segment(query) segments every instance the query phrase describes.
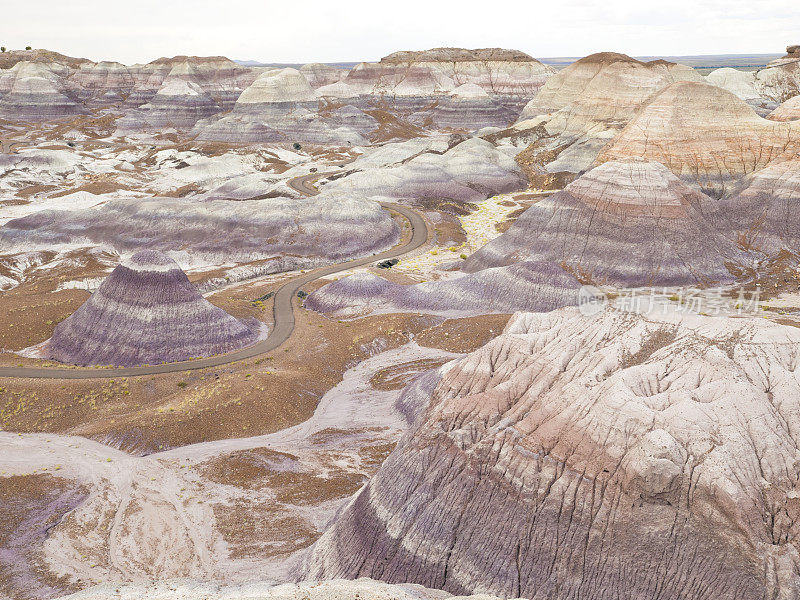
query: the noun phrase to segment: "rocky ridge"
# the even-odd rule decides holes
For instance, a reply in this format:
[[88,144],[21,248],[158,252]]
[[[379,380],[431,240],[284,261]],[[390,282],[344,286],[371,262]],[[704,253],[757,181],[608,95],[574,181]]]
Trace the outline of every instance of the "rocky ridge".
[[754,113],[751,107],[733,94],[716,86],[695,82],[677,82],[661,91],[598,156],[597,161],[602,162],[633,156],[661,162],[683,179],[710,194],[719,197],[731,190],[742,177],[766,166],[772,161],[791,157],[800,151],[800,129],[797,125],[766,120]]
[[590,168],[601,149],[625,127],[658,91],[677,81],[700,81],[701,77],[690,67],[659,60],[645,63],[621,54],[605,52],[586,57],[567,67],[548,80],[537,95],[524,107],[518,121],[512,128],[494,136],[507,138],[528,148],[518,157],[534,183],[540,187],[558,186],[568,182],[578,174]]
[[670,313],[644,316],[607,310],[591,320],[567,308],[550,314],[517,314],[501,336],[446,370],[431,397],[427,410],[366,487],[316,545],[305,576],[316,578],[371,577],[390,582],[412,582],[457,593],[484,593],[540,599],[590,597],[613,590],[613,597],[650,597],[654,589],[665,600],[741,600],[760,597],[792,598],[798,594],[798,437],[787,424],[800,417],[800,385],[795,375],[799,331],[759,319],[727,320]]

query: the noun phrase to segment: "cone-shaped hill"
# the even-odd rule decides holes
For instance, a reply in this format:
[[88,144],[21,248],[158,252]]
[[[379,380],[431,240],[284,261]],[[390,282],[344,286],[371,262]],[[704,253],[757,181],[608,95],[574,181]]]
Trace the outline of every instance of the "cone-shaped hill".
[[589,277],[595,283],[624,287],[690,285],[730,280],[724,263],[737,255],[734,243],[722,236],[704,216],[714,206],[714,201],[683,183],[660,163],[638,159],[627,159],[604,164],[588,172],[560,192],[534,205],[525,212],[506,233],[483,247],[466,261],[462,269],[468,272],[545,258],[571,272]]
[[669,168],[683,180],[715,197],[722,197],[734,189],[743,177],[767,166],[770,162],[795,157],[800,151],[800,124],[791,122],[777,122],[760,118],[748,104],[730,92],[705,83],[677,82],[661,91],[597,157],[598,163],[634,156],[660,162]]
[[83,365],[107,365],[130,366],[171,362],[228,352],[250,345],[258,339],[260,326],[240,321],[204,299],[173,260],[158,251],[147,250],[138,252],[116,267],[90,298],[72,315],[57,326],[47,348],[48,357],[62,362]]

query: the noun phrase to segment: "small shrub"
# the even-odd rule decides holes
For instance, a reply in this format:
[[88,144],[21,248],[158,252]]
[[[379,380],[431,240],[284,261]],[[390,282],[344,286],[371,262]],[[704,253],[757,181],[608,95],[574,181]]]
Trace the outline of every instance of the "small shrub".
[[187,387],[187,382],[183,381],[179,381],[177,384],[178,387],[182,389]]
[[4,46],[0,46],[0,52],[5,53],[6,51],[6,47]]
[[462,260],[466,260],[467,258],[467,254],[463,253],[459,255]]
[[297,292],[297,297],[303,299],[307,297],[308,295],[308,293],[302,290],[301,290]]
[[30,46],[26,46],[25,49],[26,50],[30,51],[31,49],[32,51],[32,47]]

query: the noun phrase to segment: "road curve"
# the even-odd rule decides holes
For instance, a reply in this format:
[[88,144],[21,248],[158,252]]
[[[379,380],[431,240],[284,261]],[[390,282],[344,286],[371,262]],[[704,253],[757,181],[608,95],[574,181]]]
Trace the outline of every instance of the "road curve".
[[[295,326],[295,318],[293,310],[293,300],[302,287],[319,278],[386,259],[399,257],[422,246],[428,240],[428,230],[425,220],[418,212],[398,204],[381,202],[381,207],[400,214],[410,222],[412,233],[411,239],[407,243],[377,254],[323,267],[300,275],[283,284],[275,293],[273,311],[274,325],[268,337],[254,345],[231,353],[195,360],[136,367],[102,368],[14,367],[0,367],[0,377],[64,379],[82,379],[132,377],[200,369],[219,366],[265,354],[274,350],[290,338]],[[314,195],[318,193],[312,182],[331,173],[316,173],[291,179],[288,184],[292,189],[308,195]]]

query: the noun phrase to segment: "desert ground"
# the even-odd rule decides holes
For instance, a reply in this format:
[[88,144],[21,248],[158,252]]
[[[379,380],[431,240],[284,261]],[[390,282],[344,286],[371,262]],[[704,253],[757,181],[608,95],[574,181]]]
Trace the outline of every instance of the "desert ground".
[[541,61],[519,50],[443,48],[397,52],[349,67],[318,63],[292,67],[250,66],[219,56],[176,56],[133,65],[79,58],[44,49],[0,52],[0,600],[211,599],[590,599],[739,600],[800,598],[800,47],[789,45],[786,54],[728,57],[710,66],[709,57],[635,58],[611,50],[580,58]]

